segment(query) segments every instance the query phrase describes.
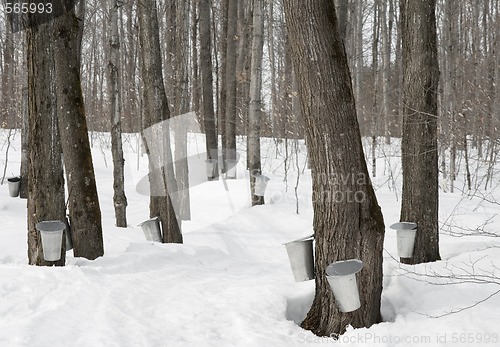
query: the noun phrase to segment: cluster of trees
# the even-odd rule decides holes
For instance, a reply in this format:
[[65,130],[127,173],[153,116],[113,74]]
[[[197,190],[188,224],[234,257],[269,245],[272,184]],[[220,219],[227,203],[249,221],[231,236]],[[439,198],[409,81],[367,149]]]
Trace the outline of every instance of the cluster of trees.
[[[76,256],[93,259],[104,254],[101,219],[87,131],[111,131],[114,169],[114,201],[117,226],[127,226],[123,174],[122,132],[138,132],[194,109],[206,138],[207,159],[217,159],[220,146],[223,159],[236,159],[236,136],[247,135],[248,167],[254,174],[260,172],[260,136],[271,136],[287,144],[288,139],[306,138],[313,177],[313,191],[363,191],[364,201],[337,202],[327,199],[314,200],[314,229],[316,240],[316,269],[320,275],[332,261],[359,257],[365,264],[360,281],[362,309],[346,314],[339,312],[324,275],[316,276],[316,298],[303,326],[321,336],[342,332],[349,323],[359,328],[379,322],[382,285],[382,248],[385,225],[371,183],[352,180],[334,181],[327,177],[369,177],[360,137],[372,137],[372,176],[376,173],[375,151],[378,138],[402,137],[403,189],[401,220],[418,222],[419,230],[413,258],[401,260],[411,264],[438,260],[438,154],[450,150],[449,165],[443,158],[439,167],[454,183],[456,150],[473,145],[482,156],[484,143],[488,143],[487,156],[493,156],[500,121],[498,40],[500,27],[498,1],[430,0],[195,0],[79,1],[74,9],[52,20],[15,34],[10,31],[5,18],[0,18],[1,36],[0,72],[1,84],[0,122],[3,128],[23,128],[24,157],[21,170],[28,196],[29,260],[31,264],[54,265],[44,261],[35,223],[45,219],[64,219],[68,210]],[[166,194],[151,194],[150,216],[159,216],[164,230],[164,242],[182,242],[181,220],[190,219],[185,134],[175,132],[173,140],[165,130],[160,137],[161,156],[144,141],[150,164],[150,181]],[[65,168],[69,197],[64,196],[63,164]],[[252,196],[252,204],[264,204],[263,197]],[[177,202],[167,192],[180,192]]]
[[[162,66],[171,113],[177,115],[193,110],[198,113],[212,150],[219,134],[232,149],[235,134],[251,134],[251,95],[252,55],[254,36],[254,7],[253,0],[235,1],[236,10],[227,6],[233,3],[224,0],[198,1],[157,0]],[[436,0],[438,58],[441,70],[438,100],[438,142],[441,159],[449,151],[450,159],[439,162],[446,189],[453,191],[457,167],[457,149],[477,148],[480,155],[492,159],[496,150],[494,143],[498,136],[498,53],[498,0],[469,1]],[[391,137],[401,136],[403,126],[402,20],[399,10],[399,0],[336,0],[338,15],[351,71],[361,135],[372,137],[371,173],[376,173],[375,153],[380,135],[389,143]],[[113,34],[112,1],[87,0],[82,31],[82,88],[88,125],[90,131],[109,131],[112,125],[111,110],[113,97],[109,87],[108,63],[114,53],[117,60],[116,74],[120,75],[120,110],[123,132],[138,132],[143,126],[143,87],[140,70],[138,1],[119,2],[116,9],[117,14],[116,35]],[[304,127],[297,95],[297,83],[292,66],[289,39],[286,28],[282,0],[264,0],[262,6],[263,39],[261,111],[260,134],[281,139],[304,138]],[[26,55],[23,34],[11,34],[4,13],[0,17],[1,126],[9,128],[21,127],[22,115],[18,101],[26,98]],[[115,54],[109,42],[113,36],[120,38],[120,48]]]

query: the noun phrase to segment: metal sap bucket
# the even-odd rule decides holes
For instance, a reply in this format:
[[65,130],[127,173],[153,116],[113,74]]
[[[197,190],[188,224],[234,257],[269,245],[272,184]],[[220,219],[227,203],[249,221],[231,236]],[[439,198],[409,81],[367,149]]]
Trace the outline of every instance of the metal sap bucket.
[[239,161],[232,159],[226,159],[226,178],[229,179],[236,179],[237,177],[237,162]]
[[160,221],[158,217],[154,217],[139,224],[143,231],[145,236],[148,241],[157,242],[162,242],[162,236],[160,224]]
[[361,306],[356,278],[356,273],[360,271],[363,267],[362,261],[355,259],[349,259],[351,260],[339,261],[330,264],[326,269],[326,276],[329,283],[338,306],[341,312],[349,312],[357,310]]
[[7,179],[8,183],[9,191],[9,195],[12,197],[18,197],[19,195],[21,181],[21,177],[19,176],[15,176],[17,177],[12,177]]
[[267,186],[268,182],[270,179],[269,177],[262,175],[256,175],[255,178],[254,196],[264,196]]
[[413,255],[414,246],[417,229],[417,224],[410,222],[401,222],[393,224],[389,227],[397,231],[397,242],[398,256],[401,258],[411,258]]
[[63,233],[66,228],[66,223],[59,221],[43,221],[36,224],[36,229],[40,231],[41,237],[44,260],[49,261],[58,261],[61,257],[61,253],[62,241]]
[[309,280],[314,279],[314,270],[313,235],[307,237],[289,242],[285,244],[286,249],[288,256],[291,268],[296,282],[306,281]]
[[208,159],[204,162],[206,162],[206,176],[210,179],[212,179],[216,177],[217,176],[218,168],[218,160],[216,159]]

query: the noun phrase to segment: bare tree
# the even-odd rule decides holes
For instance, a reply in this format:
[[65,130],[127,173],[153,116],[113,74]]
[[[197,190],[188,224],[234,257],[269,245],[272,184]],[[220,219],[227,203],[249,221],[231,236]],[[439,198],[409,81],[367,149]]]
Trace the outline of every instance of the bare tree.
[[[391,49],[392,35],[391,37],[392,29],[392,13],[389,12],[392,10],[392,1],[389,5],[386,0],[381,2],[381,16],[380,20],[381,24],[382,48],[382,72],[380,75],[381,79],[380,83],[382,88],[382,111],[384,128],[385,142],[386,144],[390,144],[391,139],[390,120],[391,120],[390,97],[389,93],[391,85]],[[388,12],[388,6],[390,7]]]
[[[183,115],[187,113],[190,107],[188,91],[189,91],[188,62],[188,50],[189,46],[185,43],[189,41],[189,23],[187,19],[189,18],[189,3],[184,0],[176,0],[176,21],[174,34],[176,38],[173,52],[170,53],[173,58],[175,75],[174,84],[174,115]],[[179,217],[183,220],[190,220],[191,216],[190,211],[189,174],[187,148],[187,122],[182,122],[181,124],[177,123],[174,135],[175,141],[174,162],[175,160],[175,172],[178,190],[177,192],[178,212]]]
[[263,107],[261,98],[262,80],[262,63],[264,36],[263,0],[253,0],[253,28],[251,70],[250,95],[248,146],[248,159],[250,174],[250,180],[252,205],[259,205],[264,204],[264,197],[254,195],[255,191],[255,183],[256,179],[255,175],[261,173],[260,138],[260,126],[262,109]]
[[[216,122],[214,110],[213,79],[213,73],[211,41],[211,13],[210,0],[199,0],[199,11],[200,17],[199,21],[200,29],[200,63],[201,73],[203,122],[204,126],[206,141],[207,159],[212,160],[217,160],[218,152],[218,144]],[[216,176],[213,178],[216,179],[219,171],[215,170]]]
[[239,0],[231,0],[228,2],[227,19],[227,33],[226,37],[227,41],[227,46],[225,70],[226,78],[226,121],[225,125],[226,129],[225,158],[227,160],[236,160],[236,114],[237,116],[236,101],[237,84],[236,77],[236,67],[238,48],[238,43],[239,39],[237,35],[237,12]]
[[43,221],[58,220],[65,220],[64,185],[63,168],[61,158],[61,147],[57,122],[57,100],[53,76],[55,71],[52,42],[51,23],[36,27],[27,30],[26,38],[29,106],[29,117],[28,124],[29,128],[28,179],[28,260],[31,265],[49,266],[53,265],[64,266],[65,262],[65,250],[64,243],[61,252],[61,260],[54,262],[44,261],[40,232],[35,227],[36,223]]
[[[313,191],[315,195],[313,202],[314,216],[313,223],[315,238],[316,294],[311,308],[302,326],[318,335],[327,336],[344,332],[347,325],[355,327],[367,327],[381,320],[380,309],[382,286],[382,259],[384,228],[383,217],[372,187],[364,157],[347,59],[342,40],[338,31],[334,3],[329,0],[284,0],[284,6],[292,56],[298,82],[299,92],[305,123],[313,176]],[[332,261],[356,258],[363,261],[364,267],[359,276],[361,308],[351,313],[341,313],[336,304],[325,275],[325,269]]]
[[[199,0],[192,0],[191,7],[191,41],[192,45],[191,60],[191,69],[192,73],[191,76],[192,84],[191,82],[192,90],[192,108],[196,113],[197,115],[201,115],[201,87],[200,82],[201,78],[200,74],[201,74],[199,66],[200,66],[200,59],[198,47],[199,27],[200,16],[199,9]],[[209,24],[210,27],[210,21]]]
[[14,36],[11,30],[7,28],[4,40],[1,83],[1,93],[2,101],[0,104],[0,126],[4,128],[15,128],[14,107],[14,102],[15,97],[14,92],[15,88],[14,77],[15,65],[14,54],[15,56]]
[[28,178],[29,156],[29,111],[28,88],[27,86],[22,89],[22,105],[21,116],[22,120],[21,141],[21,165],[20,170],[21,178],[20,189],[19,194],[20,198],[27,199],[28,195]]
[[439,78],[435,10],[436,0],[425,0],[419,1],[402,0],[400,4],[403,53],[403,98],[404,116],[402,146],[403,185],[401,217],[401,221],[418,223],[414,252],[412,258],[402,259],[404,263],[414,264],[439,260],[438,199],[438,164],[437,141],[437,97]]
[[113,198],[115,213],[116,225],[119,227],[127,227],[126,210],[127,204],[127,200],[124,189],[124,163],[122,141],[122,132],[121,119],[122,115],[121,80],[121,76],[119,72],[120,60],[120,41],[118,27],[118,13],[120,5],[119,0],[112,0],[110,11],[110,26],[111,30],[110,41],[110,59],[108,63],[110,104],[111,126],[111,139],[113,163],[113,184],[114,194]]
[[68,187],[69,213],[72,231],[74,255],[78,257],[84,257],[88,259],[94,259],[104,254],[101,218],[101,214],[91,153],[80,78],[80,44],[79,40],[80,26],[84,24],[76,18],[74,10],[63,15],[53,20],[53,29],[52,36],[54,45],[55,79],[58,109],[57,114],[66,171]]
[[[220,64],[216,64],[218,75],[219,84],[220,84],[219,90],[217,111],[219,123],[219,133],[221,134],[222,152],[223,161],[222,164],[221,172],[226,172],[226,165],[225,165],[227,142],[227,112],[226,108],[227,100],[227,58],[228,34],[228,9],[230,0],[220,0],[220,22],[221,20],[220,31],[218,37],[220,42],[218,46],[220,51]],[[214,15],[213,22],[217,21]],[[214,34],[215,36],[215,29]]]
[[[380,25],[380,14],[381,0],[375,0],[373,7],[373,17],[372,40],[372,64],[371,68],[373,84],[373,93],[371,109],[371,125],[370,129],[372,142],[371,145],[372,165],[371,163],[372,171],[372,176],[376,178],[376,158],[377,139],[378,131],[378,122],[380,117],[379,106],[379,91],[380,87],[379,82],[379,47]],[[359,102],[362,100],[356,100]]]
[[[139,40],[141,49],[142,73],[144,88],[144,118],[143,125],[145,129],[161,123],[170,118],[167,98],[163,79],[156,0],[139,0],[138,5],[139,31],[140,35]],[[157,136],[153,139],[159,148],[150,148],[145,141],[149,162],[149,176],[152,194],[150,198],[150,217],[160,217],[163,231],[163,241],[167,243],[182,243],[182,236],[181,231],[170,195],[168,191],[176,191],[170,144],[169,129],[162,128],[163,131],[154,132]]]
[[253,9],[253,0],[238,0],[237,19],[237,33],[238,41],[236,65],[236,116],[235,120],[236,134],[247,134],[249,104],[250,71],[251,57],[252,27],[253,17],[252,13]]
[[336,5],[338,21],[339,32],[341,37],[345,41],[347,37],[347,29],[349,10],[349,0],[336,0]]

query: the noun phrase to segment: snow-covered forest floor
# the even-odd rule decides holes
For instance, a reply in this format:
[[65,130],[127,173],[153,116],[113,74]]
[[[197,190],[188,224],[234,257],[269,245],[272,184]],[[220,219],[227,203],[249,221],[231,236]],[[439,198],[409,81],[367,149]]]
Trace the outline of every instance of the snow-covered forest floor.
[[[388,227],[399,220],[402,175],[398,140],[377,150],[377,176],[372,179],[384,216],[386,226],[382,307],[383,322],[368,329],[351,329],[338,340],[317,337],[297,325],[305,316],[314,296],[314,281],[295,283],[283,243],[312,233],[311,175],[305,164],[306,154],[304,143],[288,142],[288,162],[284,164],[286,153],[284,143],[262,139],[263,172],[271,178],[266,193],[266,205],[250,208],[248,174],[245,168],[245,142],[240,140],[241,159],[238,165],[238,179],[227,181],[227,191],[222,180],[202,183],[191,188],[192,221],[183,223],[184,245],[149,243],[137,225],[149,217],[149,198],[136,192],[136,185],[147,173],[147,156],[137,156],[136,135],[126,135],[124,141],[126,156],[126,192],[128,200],[128,229],[114,227],[111,154],[108,134],[93,134],[93,155],[103,220],[105,256],[93,261],[74,257],[68,251],[66,266],[61,268],[27,266],[26,200],[9,197],[7,183],[0,187],[0,346],[257,346],[349,345],[355,346],[500,346],[500,204],[500,173],[493,167],[493,180],[485,191],[488,163],[471,150],[470,163],[474,189],[468,194],[465,189],[464,160],[459,158],[460,169],[454,193],[444,192],[445,181],[440,182],[440,248],[442,261],[415,266],[401,265],[397,258],[396,234]],[[18,130],[11,144],[8,155],[7,177],[19,174],[20,156],[20,134]],[[190,155],[199,154],[203,164],[204,138],[200,135],[189,135]],[[8,131],[0,132],[0,167],[3,173],[6,155]],[[365,153],[371,153],[370,142],[365,140]],[[298,215],[295,191],[298,176]]]

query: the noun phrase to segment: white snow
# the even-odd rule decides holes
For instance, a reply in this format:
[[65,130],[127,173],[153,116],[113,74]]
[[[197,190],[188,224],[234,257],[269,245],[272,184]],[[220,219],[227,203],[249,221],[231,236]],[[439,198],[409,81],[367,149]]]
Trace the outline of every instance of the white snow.
[[[500,346],[500,294],[483,300],[500,290],[500,239],[498,211],[500,196],[498,174],[493,176],[493,186],[484,191],[486,164],[472,157],[474,176],[479,187],[474,196],[442,192],[440,201],[441,249],[442,261],[414,266],[400,265],[396,258],[396,235],[388,226],[399,220],[401,189],[401,166],[397,141],[379,150],[378,175],[372,179],[385,217],[384,286],[382,301],[383,322],[366,329],[351,329],[338,339],[317,337],[297,324],[305,317],[314,296],[314,281],[294,283],[283,242],[312,234],[311,179],[310,171],[301,172],[299,190],[299,212],[297,216],[294,189],[297,171],[295,163],[289,163],[287,182],[284,182],[283,145],[279,144],[278,154],[274,140],[263,141],[264,174],[271,178],[266,193],[267,205],[250,208],[248,174],[244,169],[244,141],[240,141],[242,159],[238,165],[238,180],[227,181],[228,192],[221,181],[203,183],[192,188],[192,221],[183,223],[184,245],[148,243],[137,224],[148,219],[149,197],[136,193],[135,186],[147,173],[147,159],[136,154],[136,136],[125,136],[128,229],[114,227],[111,155],[108,135],[95,133],[93,154],[103,219],[105,256],[93,261],[73,257],[69,250],[65,268],[27,266],[26,246],[26,200],[9,197],[7,183],[0,187],[0,346],[304,346],[333,345],[348,346]],[[7,177],[18,174],[20,162],[20,134],[18,130],[9,152]],[[190,140],[190,156],[203,152],[203,137],[191,135]],[[4,167],[7,131],[0,131],[0,167]],[[301,171],[305,164],[305,149],[301,143],[299,157]],[[467,229],[483,229],[492,235],[462,235],[478,233]],[[463,188],[462,173],[456,187]]]

